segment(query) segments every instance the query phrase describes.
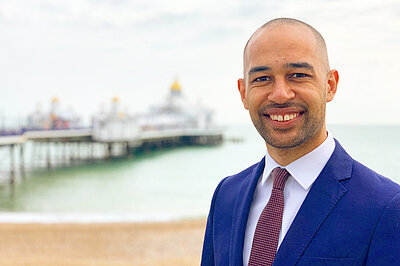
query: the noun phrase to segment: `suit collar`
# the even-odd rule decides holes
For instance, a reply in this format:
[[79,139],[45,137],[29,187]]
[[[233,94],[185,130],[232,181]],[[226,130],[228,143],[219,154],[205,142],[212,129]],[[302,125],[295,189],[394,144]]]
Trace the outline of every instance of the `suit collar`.
[[252,201],[254,192],[259,178],[262,174],[265,164],[265,158],[263,158],[254,168],[251,174],[243,177],[240,189],[235,202],[235,206],[233,212],[233,221],[231,230],[231,234],[230,253],[229,258],[230,262],[229,265],[242,265],[243,261],[243,249],[245,234],[246,227],[250,208]]
[[336,145],[335,150],[322,171],[315,181],[287,233],[277,253],[274,263],[274,265],[294,265],[300,257],[318,230],[325,219],[340,199],[346,192],[346,188],[339,183],[342,181],[351,177],[353,160],[335,139]]

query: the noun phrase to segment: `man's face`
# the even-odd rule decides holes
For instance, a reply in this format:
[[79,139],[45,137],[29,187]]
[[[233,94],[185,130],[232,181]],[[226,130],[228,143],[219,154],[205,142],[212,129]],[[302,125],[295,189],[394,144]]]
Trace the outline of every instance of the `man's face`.
[[305,143],[316,142],[318,146],[326,137],[325,120],[325,112],[326,102],[332,100],[336,90],[336,85],[338,78],[336,70],[329,71],[324,63],[322,53],[318,47],[317,42],[311,30],[301,25],[278,25],[259,30],[250,41],[246,50],[244,58],[244,79],[239,79],[239,88],[244,106],[248,109],[253,123],[260,134],[270,146],[281,149],[293,148]]

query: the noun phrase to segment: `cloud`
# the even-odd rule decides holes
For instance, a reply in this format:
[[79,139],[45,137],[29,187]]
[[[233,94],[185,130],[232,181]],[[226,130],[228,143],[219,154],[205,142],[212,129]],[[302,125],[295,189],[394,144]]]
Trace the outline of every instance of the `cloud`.
[[[0,9],[0,27],[4,41],[0,43],[0,88],[7,91],[7,99],[0,99],[0,108],[11,113],[26,113],[33,109],[36,101],[44,101],[56,94],[66,104],[73,104],[77,110],[84,114],[94,112],[100,102],[117,95],[132,105],[131,111],[149,105],[166,94],[170,82],[178,75],[184,87],[184,92],[195,97],[202,97],[207,104],[216,108],[218,116],[235,121],[243,113],[235,86],[235,79],[241,75],[241,61],[243,46],[253,31],[266,21],[275,17],[288,16],[305,20],[322,32],[327,41],[332,66],[339,68],[341,76],[339,95],[332,104],[332,121],[337,122],[355,120],[365,122],[382,120],[365,106],[378,100],[383,109],[390,113],[399,95],[395,78],[400,70],[393,62],[400,60],[397,50],[400,45],[400,4],[395,0],[380,1],[376,0],[341,0],[337,1],[317,0],[302,2],[291,0],[220,1],[210,0],[199,1],[161,0],[135,1],[115,0],[53,0],[19,1],[3,0]],[[352,117],[344,112],[352,105]],[[26,95],[25,99],[19,98],[21,94]],[[400,118],[393,119],[400,124]]]

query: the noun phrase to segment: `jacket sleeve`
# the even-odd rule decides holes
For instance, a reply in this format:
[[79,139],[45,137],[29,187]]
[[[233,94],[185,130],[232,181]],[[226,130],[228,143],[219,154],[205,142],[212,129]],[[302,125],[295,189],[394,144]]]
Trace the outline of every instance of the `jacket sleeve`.
[[202,266],[211,266],[215,265],[214,258],[214,237],[213,239],[214,231],[214,209],[217,196],[219,190],[224,180],[222,180],[217,187],[215,191],[213,196],[209,213],[207,221],[203,246],[201,265]]
[[372,265],[376,266],[383,265],[387,266],[396,265],[400,265],[400,192],[392,198],[392,199],[383,211],[379,220],[376,227],[375,231],[370,244],[368,256],[367,260],[366,265]]

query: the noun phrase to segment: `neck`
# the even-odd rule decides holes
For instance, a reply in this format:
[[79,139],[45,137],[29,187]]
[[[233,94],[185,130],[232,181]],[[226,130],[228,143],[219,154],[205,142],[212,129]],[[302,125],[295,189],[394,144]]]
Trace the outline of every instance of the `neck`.
[[327,137],[326,127],[324,127],[320,134],[318,134],[310,139],[306,142],[296,147],[284,149],[285,148],[279,148],[273,147],[267,144],[267,149],[269,154],[276,162],[282,166],[285,166],[302,157],[312,151],[324,142]]

